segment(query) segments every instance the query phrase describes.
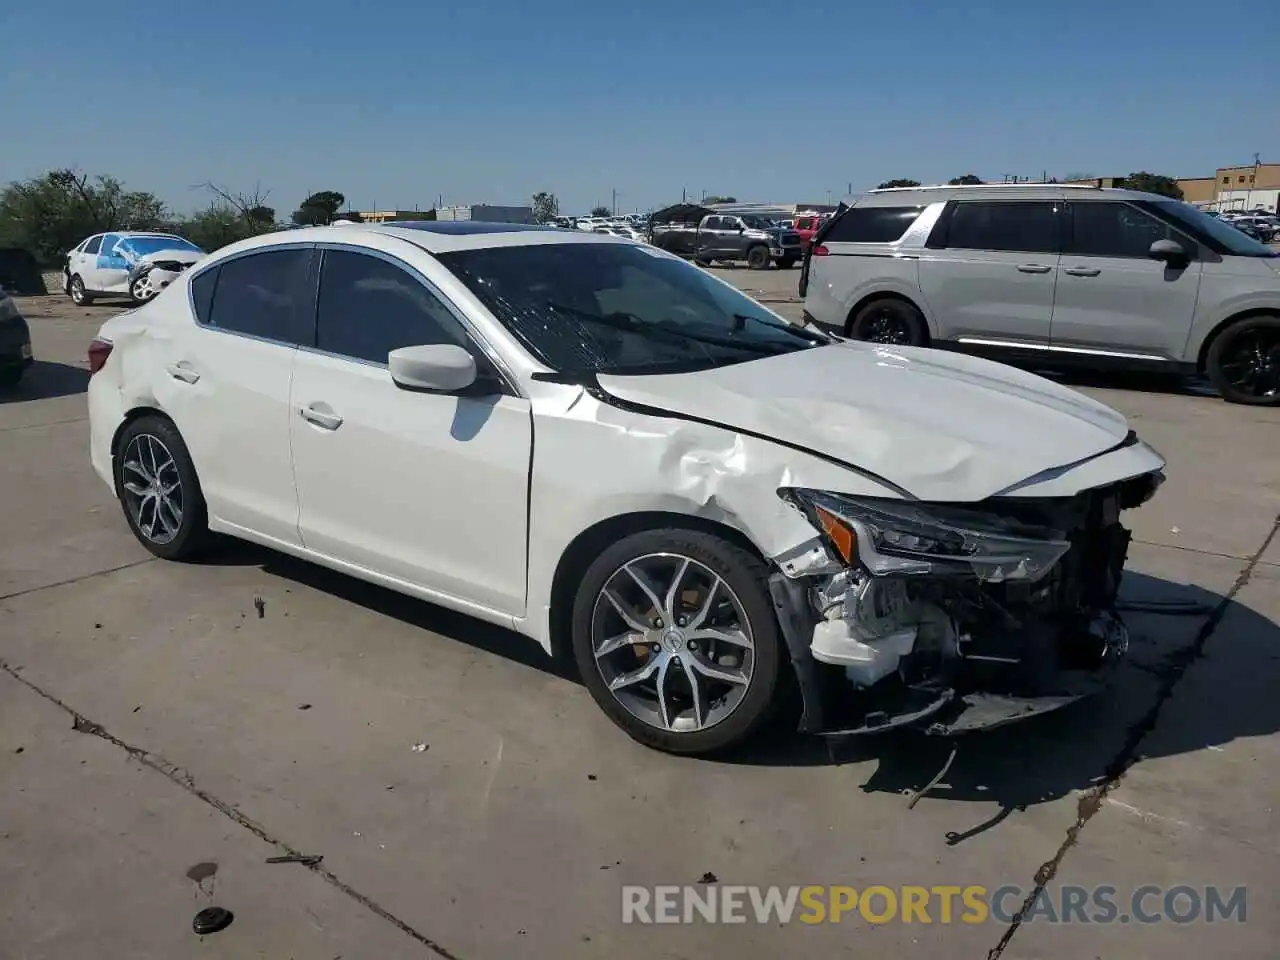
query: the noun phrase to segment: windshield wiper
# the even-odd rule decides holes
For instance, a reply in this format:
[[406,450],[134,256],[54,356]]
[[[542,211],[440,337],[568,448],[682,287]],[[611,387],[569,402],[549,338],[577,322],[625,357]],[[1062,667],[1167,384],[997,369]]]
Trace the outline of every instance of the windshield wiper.
[[780,331],[811,343],[827,343],[831,341],[823,334],[803,328],[796,327],[788,323],[784,326],[766,320],[762,318],[751,315],[735,313],[732,317],[742,325],[749,321],[753,321],[774,330]]

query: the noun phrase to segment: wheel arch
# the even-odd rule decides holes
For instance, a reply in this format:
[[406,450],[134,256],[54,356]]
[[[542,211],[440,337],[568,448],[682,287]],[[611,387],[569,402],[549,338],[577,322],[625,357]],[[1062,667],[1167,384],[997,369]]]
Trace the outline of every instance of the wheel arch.
[[933,340],[933,334],[927,313],[915,299],[908,295],[899,291],[891,289],[881,289],[866,294],[856,301],[847,313],[843,329],[846,336],[851,336],[854,319],[862,309],[871,303],[878,300],[894,300],[904,303],[917,311],[924,320],[926,346]]
[[126,412],[117,426],[111,438],[110,451],[113,467],[115,460],[118,455],[120,440],[130,424],[146,416],[157,416],[166,420],[177,429],[177,425],[170,416],[157,406],[142,404],[133,407]]
[[575,587],[593,560],[607,545],[632,534],[654,529],[673,528],[714,534],[764,560],[763,552],[741,530],[722,522],[695,515],[659,510],[647,510],[616,515],[597,522],[577,535],[562,552],[553,576],[550,596],[549,635],[552,656],[567,662],[572,660],[570,625]]
[[1259,307],[1240,311],[1229,316],[1214,326],[1207,336],[1203,339],[1197,352],[1196,369],[1200,374],[1206,371],[1208,354],[1214,342],[1231,326],[1239,322],[1257,317],[1271,316],[1280,319],[1280,309],[1269,307]]

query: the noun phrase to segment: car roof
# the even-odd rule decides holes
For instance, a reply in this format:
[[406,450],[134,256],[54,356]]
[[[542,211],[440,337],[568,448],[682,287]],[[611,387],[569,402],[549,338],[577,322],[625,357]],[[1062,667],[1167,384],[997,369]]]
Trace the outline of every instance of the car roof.
[[432,254],[471,249],[556,243],[631,243],[610,234],[597,234],[584,231],[569,231],[552,226],[471,221],[421,221],[392,222],[377,224],[355,223],[328,226],[307,227],[265,234],[234,244],[235,253],[261,247],[305,243],[326,243],[359,242],[360,237],[379,236],[390,237],[406,241]]
[[956,199],[976,200],[1001,199],[1083,199],[1169,200],[1169,198],[1139,191],[1116,188],[1104,188],[1080,184],[1021,184],[945,185],[887,188],[872,190],[862,194],[849,196],[843,202],[850,206],[883,206],[922,205]]

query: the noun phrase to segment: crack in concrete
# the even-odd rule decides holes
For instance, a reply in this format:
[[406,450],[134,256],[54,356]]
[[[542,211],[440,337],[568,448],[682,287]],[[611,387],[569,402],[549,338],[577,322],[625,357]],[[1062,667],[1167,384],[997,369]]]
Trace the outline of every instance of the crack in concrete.
[[1249,582],[1262,557],[1280,531],[1279,514],[1260,547],[1247,561],[1231,587],[1205,619],[1192,642],[1171,655],[1155,698],[1148,710],[1130,726],[1124,744],[1106,768],[1101,782],[1082,795],[1077,806],[1077,819],[1068,829],[1062,843],[1054,855],[1037,869],[1034,876],[1035,885],[997,943],[987,954],[987,960],[999,960],[1043,890],[1054,878],[1067,853],[1076,845],[1082,831],[1101,808],[1127,771],[1137,761],[1140,744],[1155,728],[1162,710],[1185,673],[1203,654],[1205,646],[1216,630],[1236,596]]
[[[101,725],[85,717],[51,693],[20,674],[21,667],[12,667],[7,661],[0,659],[0,670],[38,695],[61,709],[73,718],[73,730],[102,739],[123,751],[131,758],[163,776],[261,840],[291,856],[300,856],[301,852],[269,832],[266,828],[223,800],[196,785],[192,774],[186,769],[149,750],[131,744],[112,734]],[[327,883],[445,960],[461,960],[458,956],[399,918],[319,864],[302,866],[317,874]]]
[[5,594],[0,596],[0,602],[24,596],[41,591],[82,582],[87,580],[155,562],[157,557],[148,557],[109,568],[95,571],[76,577],[52,583],[31,587]]

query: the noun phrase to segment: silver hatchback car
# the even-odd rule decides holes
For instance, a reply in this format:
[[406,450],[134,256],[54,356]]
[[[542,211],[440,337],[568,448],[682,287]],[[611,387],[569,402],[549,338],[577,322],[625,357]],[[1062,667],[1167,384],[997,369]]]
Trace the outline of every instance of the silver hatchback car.
[[964,350],[1023,364],[1109,366],[1207,374],[1226,401],[1280,406],[1280,252],[1185,203],[1142,192],[1046,184],[879,189],[849,200],[815,238],[799,282],[807,321],[853,339]]

